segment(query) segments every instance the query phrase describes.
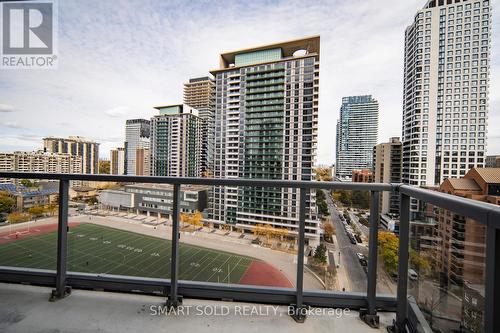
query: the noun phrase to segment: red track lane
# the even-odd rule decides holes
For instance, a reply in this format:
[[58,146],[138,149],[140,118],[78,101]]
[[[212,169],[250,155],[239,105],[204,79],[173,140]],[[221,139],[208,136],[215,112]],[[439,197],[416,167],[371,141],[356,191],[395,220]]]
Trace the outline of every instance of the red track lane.
[[[11,235],[10,230],[0,233],[0,244],[3,244],[22,239],[43,234],[52,232],[57,231],[57,223],[39,225],[35,222],[30,222],[30,231],[28,234],[28,227],[20,229],[13,230]],[[74,227],[80,224],[79,222],[72,222],[68,224],[70,227]],[[15,236],[17,232],[17,237]]]
[[247,269],[245,273],[240,280],[239,284],[266,286],[278,287],[293,288],[292,284],[283,273],[271,265],[265,262],[261,261],[254,260]]

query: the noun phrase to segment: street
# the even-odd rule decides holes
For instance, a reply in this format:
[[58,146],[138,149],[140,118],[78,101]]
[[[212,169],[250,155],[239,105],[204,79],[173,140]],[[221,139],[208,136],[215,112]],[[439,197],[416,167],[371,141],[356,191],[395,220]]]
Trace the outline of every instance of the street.
[[[367,288],[366,279],[367,281],[367,276],[356,255],[357,252],[361,253],[368,257],[368,250],[365,246],[358,244],[354,245],[351,242],[345,231],[344,226],[339,217],[340,212],[335,207],[332,199],[328,192],[325,192],[327,202],[330,213],[332,223],[336,229],[337,247],[340,251],[340,266],[337,270],[339,275],[343,274],[342,270],[344,270],[350,286],[342,286],[342,282],[340,287],[346,289],[346,291],[362,292],[366,292]],[[339,255],[338,250],[333,254],[335,263],[338,263]],[[332,244],[328,244],[329,250]]]
[[353,211],[349,210],[348,213],[350,217],[353,224],[355,224],[358,229],[365,238],[368,239],[369,231],[368,227],[359,222],[359,218],[358,217]]

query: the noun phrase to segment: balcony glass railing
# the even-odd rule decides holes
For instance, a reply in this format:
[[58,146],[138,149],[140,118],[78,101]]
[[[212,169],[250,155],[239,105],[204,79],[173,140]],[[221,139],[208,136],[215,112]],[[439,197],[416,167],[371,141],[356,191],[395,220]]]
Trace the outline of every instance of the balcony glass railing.
[[[400,184],[350,183],[248,179],[221,179],[0,172],[1,181],[15,183],[20,180],[34,188],[49,187],[55,189],[39,207],[22,207],[18,214],[9,215],[9,224],[0,228],[0,281],[53,286],[52,300],[68,296],[71,287],[165,295],[169,306],[178,306],[181,296],[293,305],[297,310],[308,306],[349,307],[361,310],[361,317],[371,326],[378,326],[377,311],[396,311],[396,318],[393,329],[399,331],[427,332],[431,329],[444,331],[466,329],[471,331],[500,332],[499,310],[500,246],[500,207],[442,193]],[[465,218],[464,253],[453,252],[454,242],[445,247],[448,231],[438,229],[438,237],[418,237],[437,233],[417,233],[415,228],[427,228],[424,220],[410,220],[410,198],[441,208],[424,210],[438,214],[445,209]],[[380,194],[385,191],[399,194],[399,233],[395,234],[379,229]],[[244,174],[281,179],[280,171],[286,161],[267,156],[248,160]],[[90,183],[98,190],[86,192],[81,185]],[[449,265],[444,268],[442,258],[453,258]],[[304,317],[296,311],[294,318],[301,321]],[[132,192],[141,202],[129,199]],[[475,233],[468,234],[470,223]],[[201,198],[210,197],[209,205]]]

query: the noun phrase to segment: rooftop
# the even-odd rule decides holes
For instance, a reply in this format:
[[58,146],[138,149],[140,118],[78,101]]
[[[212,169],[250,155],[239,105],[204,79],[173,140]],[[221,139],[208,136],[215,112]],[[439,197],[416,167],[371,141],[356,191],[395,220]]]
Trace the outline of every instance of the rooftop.
[[159,110],[159,114],[155,116],[157,117],[162,116],[166,116],[184,114],[192,114],[198,116],[198,110],[186,104],[174,104],[170,105],[160,106],[153,107],[158,110]]
[[43,138],[44,141],[49,140],[68,141],[76,142],[87,143],[99,144],[99,143],[81,136],[70,136],[66,138],[62,137],[56,137],[51,136]]
[[259,46],[227,52],[220,55],[220,69],[211,71],[214,72],[227,69],[231,67],[230,65],[235,63],[236,55],[279,48],[282,53],[282,58],[288,58],[293,57],[294,52],[301,50],[306,50],[308,55],[315,54],[319,60],[320,48],[320,35],[293,40]]
[[481,191],[481,189],[477,183],[472,179],[456,178],[448,178],[447,180],[455,190],[470,190]]
[[500,183],[500,168],[475,168],[476,171],[486,183],[492,184],[496,184]]
[[[173,185],[169,184],[161,184],[141,183],[135,183],[137,184],[125,185],[125,187],[132,188],[140,188],[159,189],[173,190]],[[211,186],[185,184],[186,185],[182,185],[181,191],[191,190],[196,190],[198,191],[209,190]]]

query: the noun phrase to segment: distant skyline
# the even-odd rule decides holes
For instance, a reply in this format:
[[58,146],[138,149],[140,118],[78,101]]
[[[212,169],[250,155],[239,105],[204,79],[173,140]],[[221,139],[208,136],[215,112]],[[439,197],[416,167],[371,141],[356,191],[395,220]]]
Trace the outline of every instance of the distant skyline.
[[[350,1],[293,1],[214,2],[208,1],[129,1],[125,2],[87,1],[59,1],[59,70],[0,70],[0,151],[42,149],[42,137],[79,135],[101,142],[100,155],[109,159],[109,149],[122,145],[125,138],[125,119],[148,118],[155,114],[154,106],[181,103],[183,83],[194,77],[207,75],[210,69],[218,68],[219,53],[318,34],[321,38],[318,164],[334,163],[335,127],[343,96],[371,94],[380,104],[380,119],[379,142],[388,142],[390,137],[401,136],[404,30],[412,22],[416,11],[425,5],[425,0]],[[500,154],[500,46],[498,29],[494,29],[492,46],[488,154]],[[500,23],[500,12],[493,9],[493,28]]]

